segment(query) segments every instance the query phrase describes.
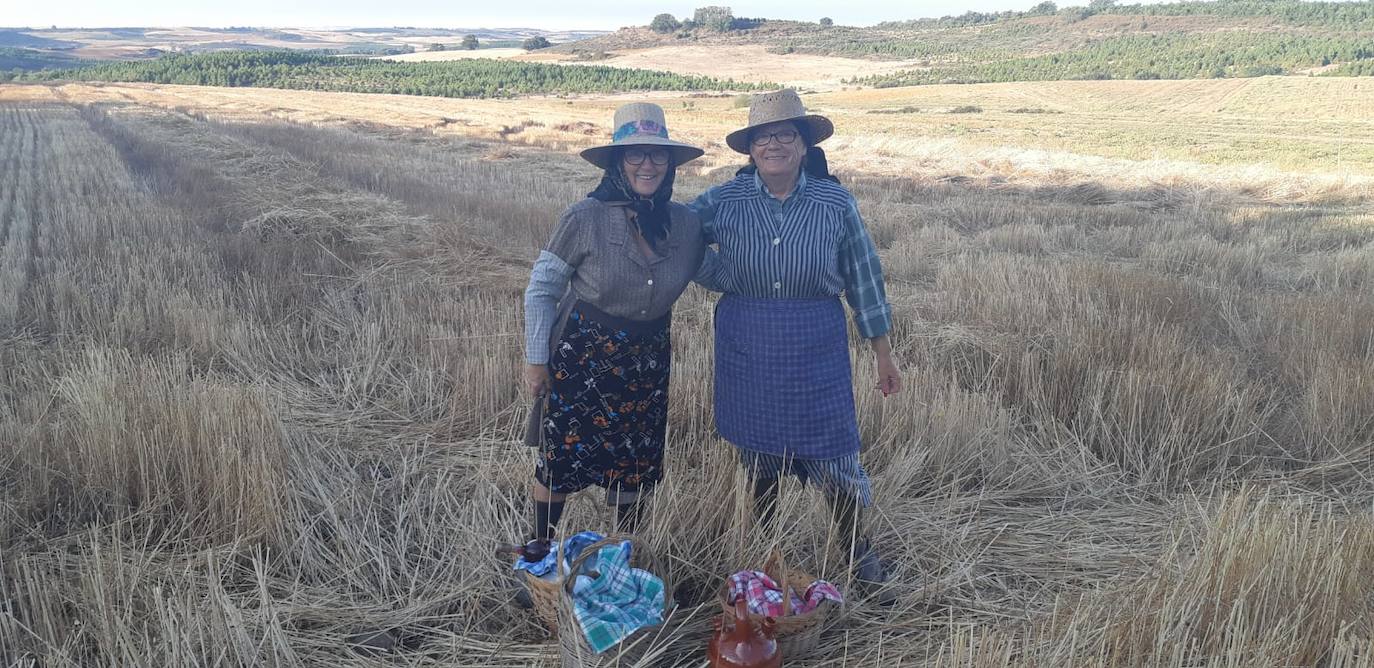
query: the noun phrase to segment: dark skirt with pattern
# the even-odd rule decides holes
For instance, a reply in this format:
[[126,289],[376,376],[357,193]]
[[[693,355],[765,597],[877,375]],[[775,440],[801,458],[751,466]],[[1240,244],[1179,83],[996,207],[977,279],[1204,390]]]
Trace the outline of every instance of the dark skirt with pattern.
[[536,479],[555,493],[571,493],[593,486],[626,491],[646,491],[661,479],[669,394],[670,362],[670,315],[647,323],[610,316],[581,301],[574,306],[549,361],[551,384],[543,425],[539,460],[535,470]]

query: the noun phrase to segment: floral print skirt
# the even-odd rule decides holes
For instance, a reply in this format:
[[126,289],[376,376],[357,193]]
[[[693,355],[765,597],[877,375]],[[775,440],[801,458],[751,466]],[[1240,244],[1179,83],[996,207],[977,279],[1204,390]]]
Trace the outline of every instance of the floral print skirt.
[[644,492],[661,479],[668,406],[671,350],[669,315],[651,322],[625,320],[604,313],[580,301],[571,311],[549,363],[551,379],[543,425],[541,450],[535,469],[536,479],[555,493],[571,493],[593,486],[630,492]]

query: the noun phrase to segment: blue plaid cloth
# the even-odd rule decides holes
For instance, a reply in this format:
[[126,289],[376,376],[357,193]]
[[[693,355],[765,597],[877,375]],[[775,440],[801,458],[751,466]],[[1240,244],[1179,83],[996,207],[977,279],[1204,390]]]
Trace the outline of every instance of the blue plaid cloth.
[[707,190],[688,206],[699,215],[707,242],[719,244],[719,252],[709,251],[695,280],[710,290],[753,297],[799,299],[843,296],[851,308],[857,329],[865,339],[888,334],[892,326],[892,308],[888,302],[878,252],[861,218],[855,198],[842,186],[829,180],[808,178],[803,171],[794,190],[783,202],[771,195],[757,174],[744,174]]
[[554,574],[558,558],[560,554],[564,555],[563,560],[564,566],[569,565],[584,548],[603,539],[601,534],[590,531],[584,531],[570,537],[561,543],[561,548],[557,545],[540,562],[528,562],[517,556],[513,566],[513,570],[525,570],[538,577]]
[[583,562],[583,572],[589,567],[596,577],[580,573],[576,575],[573,591],[573,607],[578,624],[592,649],[599,654],[606,651],[640,628],[660,624],[664,607],[664,585],[661,579],[646,571],[630,567],[632,545],[628,540],[619,544],[601,548],[594,558]]
[[723,438],[745,450],[801,459],[832,459],[858,453],[860,444],[853,394],[844,308],[837,299],[783,299],[757,298],[726,294],[717,304],[715,322],[715,383],[714,406],[717,429]]

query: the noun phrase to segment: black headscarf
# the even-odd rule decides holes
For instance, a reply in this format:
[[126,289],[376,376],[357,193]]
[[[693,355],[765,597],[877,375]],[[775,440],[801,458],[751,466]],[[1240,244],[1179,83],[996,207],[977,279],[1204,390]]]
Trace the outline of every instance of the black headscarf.
[[635,221],[642,236],[654,250],[658,250],[658,243],[666,239],[671,227],[670,207],[676,167],[671,157],[663,180],[652,196],[646,198],[635,192],[624,175],[622,168],[624,149],[618,149],[613,152],[599,185],[587,196],[609,204],[626,206],[636,213]]
[[[809,177],[833,181],[838,184],[840,180],[828,170],[828,162],[825,152],[817,146],[813,145],[808,126],[801,123],[793,123],[800,137],[807,144],[807,150],[802,162],[802,169]],[[750,163],[736,171],[736,175],[751,174],[756,172],[757,168],[751,155]],[[752,135],[749,140],[752,144]]]

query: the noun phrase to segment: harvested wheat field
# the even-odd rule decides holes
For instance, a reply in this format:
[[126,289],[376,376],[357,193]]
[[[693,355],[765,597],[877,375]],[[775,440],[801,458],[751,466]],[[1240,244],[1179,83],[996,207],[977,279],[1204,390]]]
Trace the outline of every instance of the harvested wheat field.
[[[570,152],[600,136],[615,100],[492,102],[168,86],[0,87],[0,664],[27,666],[558,666],[557,642],[514,605],[494,546],[524,535],[530,454],[518,441],[526,404],[518,392],[524,280],[559,211],[593,187],[596,174]],[[1368,186],[1374,161],[1324,170],[1282,138],[1208,160],[1140,155],[1080,122],[1062,122],[1056,150],[1017,125],[994,146],[858,106],[953,104],[954,90],[894,90],[913,102],[841,93],[814,101],[837,115],[834,154],[880,248],[897,317],[892,341],[909,389],[887,400],[875,395],[869,351],[855,344],[859,419],[878,502],[870,522],[895,564],[897,606],[853,600],[826,623],[817,653],[787,666],[1374,666],[1374,217]],[[733,452],[710,428],[711,295],[692,287],[676,308],[668,474],[643,538],[671,565],[684,607],[678,626],[655,647],[661,666],[700,666],[719,579],[781,545],[789,561],[848,586],[829,544],[821,500],[789,482],[777,534],[756,534]],[[718,138],[743,116],[729,98],[679,98],[667,110],[689,138]],[[1304,126],[1313,143],[1353,145],[1372,136],[1356,115]],[[738,163],[715,146],[707,167],[679,178],[679,199],[691,198]],[[610,529],[610,512],[588,494],[573,498],[563,526]],[[1132,137],[1203,135],[1207,112],[1177,112],[1197,126],[1121,128]],[[1129,90],[1046,84],[1041,107]],[[988,106],[1010,88],[965,88]]]

